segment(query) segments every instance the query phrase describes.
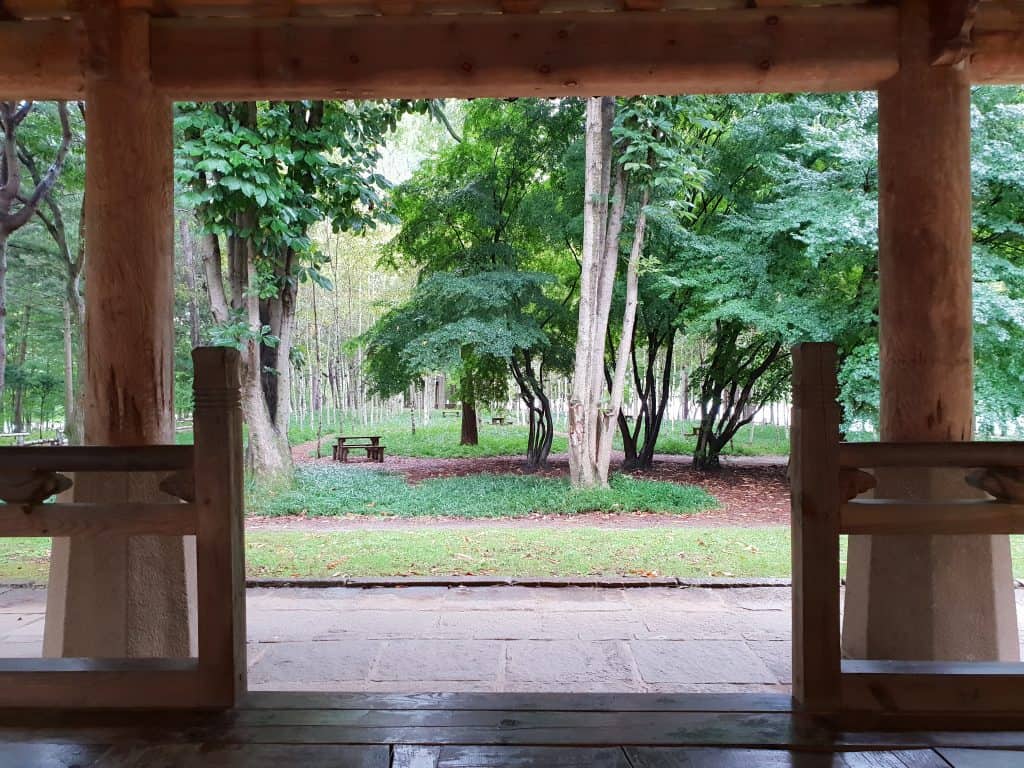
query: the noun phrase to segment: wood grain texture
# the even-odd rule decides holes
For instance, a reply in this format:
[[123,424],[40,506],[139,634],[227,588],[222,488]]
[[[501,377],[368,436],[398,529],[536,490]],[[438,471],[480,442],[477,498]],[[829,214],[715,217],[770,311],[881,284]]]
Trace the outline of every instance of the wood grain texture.
[[154,85],[173,98],[312,97],[340,98],[530,96],[805,90],[832,91],[873,87],[895,73],[896,16],[892,7],[846,8],[604,14],[548,14],[265,20],[153,20],[152,62]]
[[[872,710],[888,712],[953,713],[1018,713],[1024,711],[1024,665],[1010,662],[858,661],[846,660],[842,662],[841,688],[843,709],[851,710]],[[946,722],[962,721],[962,714],[941,721]]]
[[846,468],[911,467],[997,467],[1010,468],[1024,466],[1024,442],[1015,441],[995,442],[972,441],[966,442],[886,442],[842,443],[839,449],[840,466]]
[[52,471],[81,472],[123,471],[130,472],[157,471],[170,471],[190,469],[193,463],[193,446],[181,445],[131,445],[125,446],[88,445],[84,446],[20,447],[0,446],[0,468],[13,470],[34,469]]
[[236,349],[209,347],[193,350],[193,365],[195,373],[194,400],[195,465],[193,471],[199,519],[197,541],[198,653],[202,693],[206,706],[233,707],[246,690],[246,648],[244,535],[243,528],[243,445],[240,397],[240,358]]
[[848,534],[1005,534],[1024,533],[1024,504],[1010,504],[996,501],[970,500],[947,502],[906,502],[884,499],[866,499],[842,505],[840,515],[840,532]]
[[816,711],[833,711],[839,706],[840,638],[839,577],[839,518],[840,496],[838,439],[839,431],[836,373],[836,347],[830,344],[806,343],[793,347],[793,398],[791,466],[792,509],[793,679],[794,698],[804,707]]
[[57,503],[35,506],[27,513],[19,507],[0,507],[0,537],[42,536],[153,535],[181,535],[194,534],[198,526],[198,515],[195,505],[176,503]]

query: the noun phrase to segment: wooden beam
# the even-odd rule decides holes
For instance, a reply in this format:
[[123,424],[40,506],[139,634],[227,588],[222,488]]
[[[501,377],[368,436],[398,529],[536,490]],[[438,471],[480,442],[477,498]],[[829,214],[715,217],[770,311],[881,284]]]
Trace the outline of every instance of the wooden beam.
[[968,57],[972,49],[972,31],[980,0],[931,0],[930,14],[931,36],[931,55],[933,65],[949,66],[958,64]]
[[0,507],[0,537],[46,536],[89,536],[109,534],[126,535],[188,535],[196,533],[198,526],[197,506],[190,504],[166,503],[133,504],[65,503],[39,505],[27,513],[14,506]]
[[822,712],[834,711],[839,706],[840,644],[839,565],[839,462],[838,457],[839,413],[836,377],[836,348],[833,344],[804,343],[793,347],[793,413],[791,433],[791,486],[793,665],[793,695],[800,706],[808,710]]
[[972,81],[976,83],[1001,84],[1016,84],[1024,82],[1024,0],[1001,0],[982,3],[973,28],[973,50],[970,67]]
[[895,7],[848,7],[643,13],[487,15],[266,20],[160,19],[152,21],[151,60],[154,84],[173,98],[186,99],[321,97],[326,98],[531,96],[808,90],[825,91],[871,88],[896,72],[897,13]]
[[[233,4],[235,18],[155,18],[152,22],[152,76],[157,87],[176,99],[217,99],[304,96],[335,97],[451,96],[457,97],[757,91],[875,89],[897,71],[896,34],[899,10],[894,6],[868,5],[633,12],[508,14],[497,13],[332,17],[329,12],[338,2],[310,3],[328,16],[291,18],[260,17],[247,3]],[[85,42],[80,21],[72,19],[0,22],[0,98],[81,98],[84,90]],[[975,83],[1024,82],[1024,0],[991,0],[980,4],[974,25],[970,75]],[[35,13],[74,13],[58,5],[41,4]],[[178,12],[207,13],[206,5],[184,3]],[[509,7],[532,8],[532,0],[508,0]],[[416,7],[430,7],[441,0],[420,0]]]
[[34,470],[72,472],[118,471],[122,472],[161,471],[172,471],[192,468],[194,447],[187,445],[151,445],[147,446],[56,446],[52,447],[34,446],[23,447],[7,446],[0,447],[0,470]]
[[843,660],[842,665],[841,685],[843,710],[882,711],[889,713],[912,712],[943,712],[948,713],[1019,712],[1024,710],[1024,665],[1017,663],[983,662],[873,661],[855,661]]
[[0,659],[0,708],[44,708],[49,710],[87,708],[157,709],[178,707],[189,708],[200,706],[198,664],[195,658],[159,659],[85,659],[75,658],[31,659]]
[[0,22],[0,91],[5,99],[80,99],[84,92],[83,55],[85,37],[81,24],[69,21],[36,21],[32,22]]
[[919,442],[841,443],[839,450],[840,466],[846,468],[912,467],[1024,467],[1024,442],[1008,442],[962,441],[958,442]]
[[865,499],[843,504],[840,513],[840,532],[848,534],[950,534],[955,535],[978,534],[1007,534],[1024,533],[1024,505],[982,500],[969,500],[939,503],[919,502],[904,502],[886,499]]

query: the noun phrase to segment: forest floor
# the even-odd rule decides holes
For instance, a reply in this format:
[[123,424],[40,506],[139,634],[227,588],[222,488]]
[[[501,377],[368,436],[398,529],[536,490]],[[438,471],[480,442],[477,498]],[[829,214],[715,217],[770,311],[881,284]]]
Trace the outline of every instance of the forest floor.
[[[571,527],[588,526],[623,528],[658,526],[747,527],[788,525],[790,512],[786,456],[723,457],[721,470],[701,471],[693,467],[689,456],[659,455],[650,470],[633,473],[633,477],[698,487],[718,500],[717,508],[681,515],[668,515],[653,511],[621,513],[602,512],[568,515],[535,514],[505,522],[515,527],[563,525]],[[568,454],[552,454],[547,469],[536,472],[527,472],[522,456],[466,458],[387,456],[382,464],[357,461],[349,465],[400,475],[411,485],[434,479],[486,475],[564,478],[568,476]],[[336,517],[314,517],[303,515],[287,515],[273,518],[251,518],[247,524],[250,528],[273,530],[323,530],[420,528],[441,525],[460,527],[477,527],[497,523],[451,516],[421,518],[344,515]],[[328,457],[315,458],[315,443],[304,443],[293,447],[293,457],[299,466],[338,466]],[[614,452],[613,467],[622,462],[622,452]]]

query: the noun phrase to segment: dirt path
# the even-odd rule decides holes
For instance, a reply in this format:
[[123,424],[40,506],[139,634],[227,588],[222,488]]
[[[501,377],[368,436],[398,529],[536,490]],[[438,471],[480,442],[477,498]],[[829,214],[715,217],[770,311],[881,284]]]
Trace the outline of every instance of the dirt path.
[[[460,528],[503,527],[597,527],[613,529],[641,528],[655,526],[692,527],[742,526],[746,527],[789,525],[789,491],[786,476],[786,457],[740,457],[724,459],[721,470],[711,472],[695,470],[688,456],[657,455],[654,467],[636,475],[653,479],[696,485],[705,489],[721,502],[720,509],[686,516],[673,516],[643,513],[629,514],[598,513],[568,516],[540,515],[512,520],[470,520],[458,518],[375,518],[366,516],[251,518],[246,523],[251,530],[297,530],[320,531],[367,530],[411,530],[440,527]],[[479,458],[423,458],[388,456],[383,463],[372,466],[403,475],[410,484],[429,479],[486,473],[517,475],[525,474],[522,456],[506,456]],[[536,474],[551,477],[567,476],[568,472],[568,454],[552,454],[548,468]],[[293,448],[295,463],[329,463],[329,457],[314,459],[310,457],[316,443],[307,443]],[[616,452],[613,456],[613,464],[621,461],[623,454]]]

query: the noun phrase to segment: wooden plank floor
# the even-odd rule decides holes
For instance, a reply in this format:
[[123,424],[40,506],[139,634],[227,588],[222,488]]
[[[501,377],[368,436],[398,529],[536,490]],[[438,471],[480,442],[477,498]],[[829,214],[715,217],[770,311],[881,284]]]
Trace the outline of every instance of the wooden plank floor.
[[485,768],[533,766],[555,768],[750,768],[758,766],[808,768],[1024,768],[1024,731],[840,730],[814,717],[791,713],[787,697],[730,695],[392,694],[253,694],[241,708],[224,713],[0,711],[0,768],[406,768]]

